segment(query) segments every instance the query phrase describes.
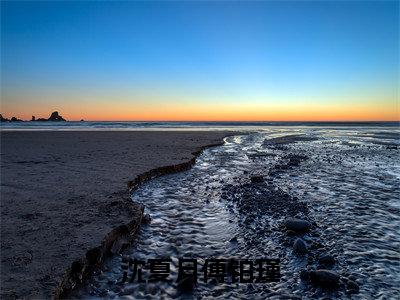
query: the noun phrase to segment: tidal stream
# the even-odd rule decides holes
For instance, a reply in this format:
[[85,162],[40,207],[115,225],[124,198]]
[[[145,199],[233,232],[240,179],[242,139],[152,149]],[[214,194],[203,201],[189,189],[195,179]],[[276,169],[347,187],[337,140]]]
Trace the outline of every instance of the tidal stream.
[[[121,255],[110,258],[103,267],[75,296],[84,299],[111,298],[137,299],[196,298],[258,299],[290,297],[307,298],[397,299],[400,295],[400,195],[399,128],[348,127],[344,128],[304,127],[274,128],[226,138],[224,145],[205,150],[198,158],[194,167],[185,172],[163,176],[146,183],[133,193],[132,200],[145,204],[145,210],[151,217],[151,224],[143,225],[134,244]],[[219,283],[214,281],[204,282],[200,267],[207,258],[259,259],[264,257],[280,258],[281,282],[263,283]],[[121,268],[122,256],[145,260],[166,257],[172,258],[170,277],[172,282],[156,283],[120,283],[123,272]],[[336,261],[328,268],[342,278],[337,289],[324,289],[300,278],[301,271],[319,269],[319,256],[330,255]],[[199,261],[199,282],[192,291],[183,291],[176,284],[179,257],[193,257]],[[289,216],[306,220],[313,226],[309,232],[299,235],[289,234],[282,224]],[[293,252],[293,241],[300,237],[307,246],[306,254],[300,255]],[[360,291],[349,293],[347,283],[350,279],[358,285]]]

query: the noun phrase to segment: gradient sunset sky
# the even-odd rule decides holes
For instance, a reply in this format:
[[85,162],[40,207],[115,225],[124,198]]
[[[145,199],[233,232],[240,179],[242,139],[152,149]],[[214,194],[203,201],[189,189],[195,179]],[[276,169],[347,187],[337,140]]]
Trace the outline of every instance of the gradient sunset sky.
[[0,113],[7,117],[16,116],[20,118],[48,117],[51,111],[57,110],[69,120],[242,120],[256,121],[399,120],[399,1],[267,2],[7,2],[1,1],[1,102]]

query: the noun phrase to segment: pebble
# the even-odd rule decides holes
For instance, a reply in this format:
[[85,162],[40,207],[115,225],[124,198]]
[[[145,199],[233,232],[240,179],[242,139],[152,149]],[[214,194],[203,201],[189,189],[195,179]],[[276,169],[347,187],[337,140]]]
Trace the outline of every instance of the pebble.
[[263,176],[251,176],[250,179],[252,183],[260,183],[264,181],[264,180]]
[[310,229],[311,225],[308,221],[300,219],[293,218],[289,218],[285,220],[284,225],[287,228],[285,229],[291,230],[295,232],[302,232],[307,231]]
[[303,255],[304,254],[307,252],[307,248],[306,244],[302,239],[298,238],[297,238],[294,243],[293,246],[293,251],[297,254]]

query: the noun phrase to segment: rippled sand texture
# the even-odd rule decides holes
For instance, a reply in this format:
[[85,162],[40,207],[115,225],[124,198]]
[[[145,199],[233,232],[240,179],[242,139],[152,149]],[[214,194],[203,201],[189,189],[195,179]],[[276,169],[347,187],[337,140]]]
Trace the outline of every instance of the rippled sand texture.
[[[227,138],[224,146],[206,150],[198,159],[196,165],[189,171],[156,179],[146,184],[134,193],[133,199],[143,203],[152,218],[151,224],[143,227],[135,245],[123,254],[144,260],[166,256],[173,259],[171,277],[177,279],[177,257],[188,256],[198,258],[200,265],[209,257],[252,259],[263,257],[281,257],[282,282],[263,284],[205,284],[200,275],[198,287],[190,294],[180,291],[175,282],[158,284],[117,284],[122,277],[121,257],[113,257],[107,264],[87,285],[77,292],[76,296],[85,298],[114,297],[184,298],[201,296],[219,298],[278,298],[284,295],[303,297],[323,297],[342,298],[347,296],[345,286],[341,285],[338,290],[324,290],[302,281],[299,274],[302,269],[318,267],[318,257],[327,253],[336,258],[336,264],[331,268],[345,280],[350,278],[358,283],[361,291],[351,297],[355,299],[386,299],[399,297],[400,201],[399,130],[391,128],[314,128],[274,128],[246,135]],[[305,256],[294,255],[292,248],[295,237],[288,234],[281,224],[287,217],[298,217],[309,221],[312,225],[310,232],[301,236],[309,248]],[[265,180],[260,183],[252,183],[250,177],[254,175],[262,175]]]
[[1,270],[0,299],[27,298],[49,298],[62,280],[64,274],[74,261],[84,256],[88,250],[98,246],[108,233],[119,226],[141,218],[140,206],[132,212],[127,184],[137,176],[158,167],[185,164],[195,157],[192,153],[207,145],[219,143],[227,136],[228,132],[171,131],[167,132],[155,131],[23,131],[1,132],[0,137],[1,158],[0,165],[1,259]]

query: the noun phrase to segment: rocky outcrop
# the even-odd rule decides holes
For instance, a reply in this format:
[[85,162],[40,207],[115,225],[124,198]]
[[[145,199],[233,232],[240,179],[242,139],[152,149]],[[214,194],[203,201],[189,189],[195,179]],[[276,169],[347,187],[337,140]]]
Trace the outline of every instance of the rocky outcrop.
[[[57,112],[59,111],[55,111],[53,112],[52,112],[49,118],[40,118],[36,119],[35,116],[32,116],[31,121],[67,121]],[[0,113],[0,122],[7,122],[11,121],[12,122],[19,122],[24,121],[16,117],[12,117],[11,119],[4,118]]]
[[6,118],[5,118],[0,114],[0,122],[6,122],[10,120]]
[[10,121],[13,122],[20,122],[23,120],[16,118],[18,117],[12,117]]
[[18,117],[12,117],[11,119],[5,118],[0,114],[0,122],[20,122],[23,120],[16,118]]
[[56,111],[54,112],[52,112],[51,116],[46,120],[50,121],[67,121]]

